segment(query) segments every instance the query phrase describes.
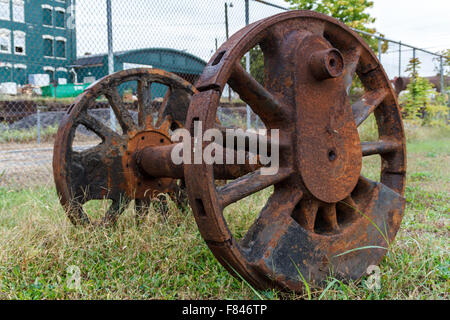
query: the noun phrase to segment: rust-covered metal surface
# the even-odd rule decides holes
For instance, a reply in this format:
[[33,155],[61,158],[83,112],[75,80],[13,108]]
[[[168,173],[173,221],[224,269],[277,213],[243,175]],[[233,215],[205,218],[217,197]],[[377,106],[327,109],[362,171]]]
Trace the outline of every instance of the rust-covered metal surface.
[[[360,279],[370,265],[377,265],[384,256],[387,248],[399,229],[405,205],[404,195],[406,164],[405,138],[396,96],[381,65],[373,53],[360,37],[343,24],[332,18],[308,11],[290,11],[254,23],[239,31],[220,47],[206,67],[196,86],[199,91],[193,96],[189,109],[186,127],[191,129],[194,121],[202,121],[204,131],[214,127],[221,93],[227,82],[263,121],[267,129],[280,129],[280,169],[276,175],[262,175],[260,168],[222,186],[215,186],[215,166],[206,164],[190,164],[184,166],[184,175],[189,198],[201,235],[220,263],[233,274],[237,273],[258,288],[274,287],[288,290],[301,291],[303,287],[302,275],[310,285],[321,285],[330,273],[340,279]],[[223,213],[225,207],[272,185],[273,193],[243,239],[237,240],[230,231]],[[240,67],[241,56],[258,44],[264,53],[265,79],[263,87]],[[380,182],[371,181],[361,175],[362,157],[376,154],[382,158]],[[361,143],[357,129],[374,112],[379,131],[379,140]],[[358,76],[366,90],[363,98],[351,106],[347,97],[353,78]]]
[[[382,67],[374,54],[360,37],[343,24],[332,18],[308,11],[290,11],[254,23],[239,31],[223,44],[207,65],[195,87],[173,75],[156,69],[137,69],[125,71],[106,77],[90,87],[69,110],[58,132],[54,158],[54,174],[59,197],[73,223],[91,223],[81,205],[92,199],[111,199],[113,203],[101,222],[113,223],[131,199],[135,199],[138,212],[160,193],[179,193],[178,178],[184,182],[200,233],[220,263],[234,275],[238,274],[256,287],[303,291],[303,278],[311,285],[321,285],[330,274],[340,279],[360,279],[370,265],[378,265],[398,230],[403,217],[406,164],[405,138],[396,96]],[[171,154],[176,145],[170,141],[170,131],[183,126],[194,133],[194,122],[202,121],[202,133],[211,128],[226,130],[218,123],[217,114],[221,93],[227,83],[249,104],[267,128],[279,130],[279,141],[269,143],[271,153],[279,151],[279,169],[274,175],[264,175],[261,162],[240,164],[173,164]],[[274,187],[271,196],[243,238],[238,240],[230,231],[223,213],[226,207],[269,187]],[[114,132],[87,113],[87,108],[103,95],[107,98],[115,113],[123,133]],[[264,55],[265,80],[262,86],[240,66],[240,59],[255,45],[260,46]],[[123,106],[117,87],[127,81],[138,81],[138,123]],[[82,152],[72,151],[73,136],[77,125],[84,125],[102,139],[102,144]],[[148,88],[153,81],[171,87],[155,120]],[[371,181],[361,175],[363,156],[381,156],[380,182]],[[375,115],[379,133],[378,141],[360,141],[358,128],[371,114]],[[365,90],[363,97],[351,106],[348,95],[355,76],[359,78]],[[217,179],[232,180],[227,183],[216,183]],[[203,151],[212,142],[202,142]],[[195,159],[193,148],[189,158]]]
[[[137,168],[134,157],[137,152],[145,147],[171,145],[169,130],[183,126],[191,96],[197,91],[192,85],[175,75],[162,70],[142,68],[122,71],[101,79],[92,85],[80,96],[69,110],[60,125],[55,142],[53,168],[57,192],[70,219],[75,224],[88,224],[93,223],[83,208],[83,204],[94,199],[111,199],[112,204],[100,222],[104,224],[114,223],[132,198],[136,200],[137,211],[143,210],[150,201],[162,193],[175,193],[179,192],[177,181],[171,178],[157,178],[149,176]],[[113,132],[107,124],[101,122],[86,111],[100,96],[105,96],[113,110],[121,129]],[[76,129],[81,124],[103,140],[99,145],[81,152],[74,151],[72,145]],[[138,121],[134,120],[123,102],[118,89],[120,85],[132,81],[137,82]],[[152,83],[161,83],[169,88],[157,118],[153,119],[156,112],[151,102],[150,87]]]

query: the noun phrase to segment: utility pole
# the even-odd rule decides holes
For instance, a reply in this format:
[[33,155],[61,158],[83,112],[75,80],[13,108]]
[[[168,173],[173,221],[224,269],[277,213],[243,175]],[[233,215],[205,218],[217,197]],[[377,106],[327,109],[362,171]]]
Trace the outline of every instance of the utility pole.
[[[248,25],[249,25],[249,0],[245,0],[245,24]],[[250,129],[251,127],[251,110],[249,105],[246,106],[247,116],[247,129]],[[246,70],[250,75],[250,52],[247,52],[246,57]]]
[[399,78],[401,77],[401,73],[402,71],[401,67],[402,59],[402,45],[400,40],[399,45]]
[[[225,22],[226,40],[230,39],[229,38],[229,29],[228,12],[228,4],[225,0]],[[232,102],[231,89],[229,85],[227,85],[228,89],[228,95],[229,103],[231,104]],[[216,44],[216,52],[217,50],[217,42]],[[230,7],[232,7],[232,3],[231,2]]]
[[[108,42],[108,72],[110,75],[114,73],[114,61],[113,44],[113,40],[112,17],[112,9],[111,0],[106,0],[107,10],[107,30],[108,36],[107,34]],[[112,108],[110,108],[110,123],[112,130],[116,131],[116,122],[117,124],[116,118],[114,112]]]
[[228,4],[226,1],[224,5],[225,7],[225,24],[226,38],[228,41],[229,37],[229,30],[228,13]]

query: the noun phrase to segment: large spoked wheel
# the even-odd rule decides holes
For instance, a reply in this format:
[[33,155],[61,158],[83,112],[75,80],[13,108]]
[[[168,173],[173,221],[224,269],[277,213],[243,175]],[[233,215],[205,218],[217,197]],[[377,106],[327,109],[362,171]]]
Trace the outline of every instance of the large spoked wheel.
[[[401,117],[395,95],[382,67],[374,54],[359,36],[343,24],[327,16],[307,11],[291,11],[256,22],[239,31],[220,48],[210,61],[196,86],[200,92],[193,97],[188,114],[187,127],[191,128],[194,121],[202,121],[203,131],[213,128],[221,92],[227,82],[263,121],[267,129],[279,129],[280,168],[275,175],[262,175],[261,169],[241,177],[220,188],[215,186],[212,166],[207,164],[185,165],[185,176],[189,197],[201,234],[216,257],[232,274],[238,273],[253,285],[260,288],[274,287],[302,292],[304,278],[311,285],[320,285],[331,274],[340,279],[360,279],[370,265],[376,265],[381,261],[398,230],[403,216],[406,163],[405,141]],[[237,240],[229,230],[223,211],[227,206],[273,185],[273,192],[259,215],[241,241]],[[241,56],[259,44],[264,55],[265,80],[264,87],[244,71],[240,64]],[[371,181],[361,175],[362,157],[379,154],[382,160],[380,182]],[[371,113],[375,113],[379,134],[379,141],[361,142],[357,129]],[[347,94],[356,76],[361,80],[365,91],[363,98],[351,106]]]
[[[141,68],[121,71],[101,79],[89,87],[84,93],[79,96],[62,121],[57,134],[54,150],[53,166],[55,183],[60,200],[73,224],[114,224],[131,200],[135,200],[137,214],[145,212],[151,201],[163,193],[179,193],[177,181],[173,179],[156,179],[147,176],[135,168],[133,155],[136,150],[145,147],[171,144],[170,131],[183,126],[191,97],[197,91],[190,83],[175,75],[162,70]],[[106,97],[116,117],[118,127],[114,131],[106,122],[93,115],[89,110],[99,97]],[[80,126],[94,133],[102,141],[97,145],[83,150],[73,144],[76,130]],[[92,222],[83,205],[91,200],[102,200],[109,199],[111,204],[100,221]],[[121,95],[124,84],[128,86],[135,86],[137,95],[137,118],[126,106]],[[157,111],[152,102],[152,85],[166,85],[167,91],[161,106]]]

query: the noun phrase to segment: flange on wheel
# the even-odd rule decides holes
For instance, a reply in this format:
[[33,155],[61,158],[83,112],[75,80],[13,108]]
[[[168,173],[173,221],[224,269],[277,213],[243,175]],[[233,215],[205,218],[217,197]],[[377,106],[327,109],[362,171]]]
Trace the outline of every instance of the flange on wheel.
[[[381,261],[400,226],[405,204],[404,197],[406,162],[405,137],[397,101],[384,70],[374,54],[360,37],[339,21],[321,14],[305,11],[290,11],[253,23],[232,36],[216,53],[206,67],[196,86],[200,93],[194,94],[188,113],[187,127],[191,128],[194,121],[201,121],[204,131],[214,127],[221,92],[228,83],[263,121],[267,129],[279,129],[279,143],[280,167],[276,175],[263,175],[260,169],[237,179],[222,187],[215,187],[213,166],[205,164],[185,165],[184,172],[189,198],[201,235],[221,264],[233,274],[237,273],[254,286],[260,288],[274,287],[288,290],[303,291],[303,278],[311,285],[322,285],[330,274],[340,279],[358,279],[365,274],[369,265],[376,265]],[[238,241],[229,230],[223,211],[227,206],[273,185],[273,193],[242,240]],[[264,55],[265,80],[263,87],[239,65],[242,56],[256,45],[260,46]],[[362,158],[376,154],[381,156],[381,170],[380,183],[361,176]],[[380,140],[361,143],[357,129],[373,112],[375,116]],[[348,95],[354,76],[359,77],[365,91],[361,100],[351,105]]]
[[[153,200],[163,193],[175,195],[181,192],[176,180],[169,178],[153,178],[138,170],[135,165],[136,161],[133,157],[143,148],[151,146],[161,146],[171,144],[170,132],[184,125],[190,100],[196,89],[189,83],[176,75],[157,69],[146,69],[142,68],[122,71],[101,79],[92,85],[82,93],[68,111],[61,123],[57,134],[54,148],[53,167],[55,183],[60,200],[73,224],[92,224],[91,220],[83,208],[84,204],[91,200],[109,199],[112,203],[99,223],[113,225],[131,200],[135,200],[137,214],[143,214]],[[114,131],[100,120],[88,113],[88,109],[96,104],[96,100],[102,96],[106,97],[114,113],[120,128]],[[74,148],[73,143],[76,129],[81,125],[101,139],[101,144],[82,151]],[[122,101],[119,88],[121,85],[134,83],[137,88],[137,122]],[[159,111],[152,106],[151,89],[152,84],[161,84],[167,86],[167,92]]]

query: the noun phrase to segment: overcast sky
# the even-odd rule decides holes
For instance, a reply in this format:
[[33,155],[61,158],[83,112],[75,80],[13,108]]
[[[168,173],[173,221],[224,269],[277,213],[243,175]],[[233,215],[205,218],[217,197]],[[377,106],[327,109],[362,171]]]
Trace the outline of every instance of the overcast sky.
[[[150,47],[166,47],[185,50],[208,61],[215,50],[215,38],[219,45],[225,41],[224,12],[224,0],[112,0],[113,6],[114,51]],[[450,0],[374,0],[374,7],[370,12],[377,19],[374,26],[387,37],[435,52],[450,47]],[[105,0],[77,0],[77,11],[78,54],[82,56],[85,52],[102,53],[107,52],[106,21],[106,13]],[[230,35],[237,31],[245,25],[244,0],[227,0],[234,4],[229,9],[229,19]],[[250,22],[282,12],[280,9],[272,8],[250,0]],[[398,46],[392,45],[388,53],[382,57],[383,64],[391,77],[398,75]],[[431,56],[419,54],[423,64],[422,71],[424,75],[435,74],[435,64]],[[401,70],[405,70],[407,60],[412,56],[412,51],[404,51],[402,55],[403,59]],[[271,0],[272,3],[286,7],[289,6],[284,0]]]

